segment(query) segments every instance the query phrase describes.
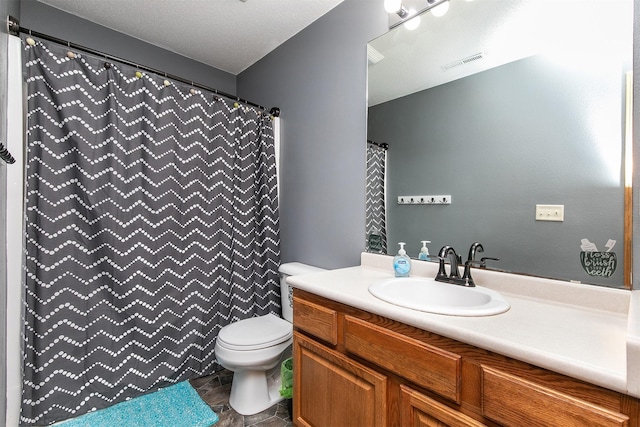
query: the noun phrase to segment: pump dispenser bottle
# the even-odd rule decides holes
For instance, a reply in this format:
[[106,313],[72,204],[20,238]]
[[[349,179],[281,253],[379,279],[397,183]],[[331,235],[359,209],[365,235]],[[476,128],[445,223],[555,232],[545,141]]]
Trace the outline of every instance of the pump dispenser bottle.
[[421,241],[422,245],[422,247],[418,256],[419,261],[420,260],[428,261],[430,260],[430,256],[429,251],[426,245],[427,243],[431,243],[431,241]]
[[393,265],[396,277],[408,277],[411,269],[411,260],[406,254],[404,247],[405,243],[399,241],[400,249],[398,253],[393,260]]

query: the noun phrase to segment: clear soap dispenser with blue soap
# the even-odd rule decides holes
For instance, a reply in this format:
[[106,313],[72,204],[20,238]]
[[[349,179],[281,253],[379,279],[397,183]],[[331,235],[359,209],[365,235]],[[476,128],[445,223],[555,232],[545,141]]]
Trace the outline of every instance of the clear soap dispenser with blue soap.
[[430,256],[429,251],[426,245],[427,243],[431,243],[431,241],[421,241],[422,245],[422,247],[418,256],[418,260],[430,261]]
[[400,249],[398,253],[393,260],[393,265],[396,277],[408,277],[411,269],[411,260],[406,254],[404,247],[405,243],[399,241]]

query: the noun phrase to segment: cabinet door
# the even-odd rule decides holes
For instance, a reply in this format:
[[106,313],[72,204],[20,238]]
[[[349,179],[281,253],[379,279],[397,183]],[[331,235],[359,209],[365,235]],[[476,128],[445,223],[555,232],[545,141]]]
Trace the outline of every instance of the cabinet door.
[[404,427],[482,427],[486,425],[459,412],[404,385],[400,386],[401,399],[400,405],[401,411],[401,425]]
[[387,425],[386,399],[387,395],[387,378],[337,352],[323,346],[295,331],[294,336],[294,423],[299,426],[326,427],[383,427]]

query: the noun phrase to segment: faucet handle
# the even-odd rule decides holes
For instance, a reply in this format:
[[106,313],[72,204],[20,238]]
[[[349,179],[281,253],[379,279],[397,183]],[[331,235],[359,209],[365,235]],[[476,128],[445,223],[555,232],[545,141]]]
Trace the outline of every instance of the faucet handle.
[[486,262],[487,260],[496,261],[500,261],[500,258],[490,257],[482,257],[480,261],[480,268],[486,268]]

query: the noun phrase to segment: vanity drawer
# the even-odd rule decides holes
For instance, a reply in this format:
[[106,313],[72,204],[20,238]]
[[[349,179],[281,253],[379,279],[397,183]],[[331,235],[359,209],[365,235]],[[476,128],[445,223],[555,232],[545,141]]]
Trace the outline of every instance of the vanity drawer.
[[520,427],[524,425],[534,427],[538,426],[597,427],[613,427],[628,426],[629,420],[626,415],[612,411],[597,405],[493,368],[482,365],[482,407],[483,415],[506,426]]
[[338,315],[337,311],[319,305],[299,298],[294,295],[293,300],[293,307],[294,325],[298,328],[332,345],[336,345],[338,341],[338,329],[337,325],[338,319]]
[[461,356],[432,346],[420,341],[346,314],[344,325],[344,343],[346,351],[369,361],[440,395],[457,403],[460,403],[461,361]]
[[404,427],[421,427],[438,426],[461,427],[486,427],[486,425],[469,417],[462,413],[404,385],[400,385],[400,403],[401,425]]

